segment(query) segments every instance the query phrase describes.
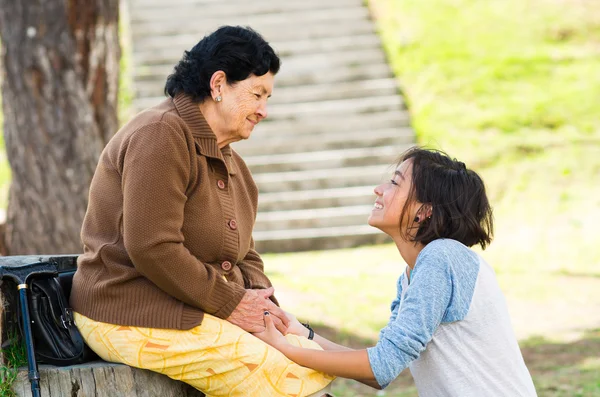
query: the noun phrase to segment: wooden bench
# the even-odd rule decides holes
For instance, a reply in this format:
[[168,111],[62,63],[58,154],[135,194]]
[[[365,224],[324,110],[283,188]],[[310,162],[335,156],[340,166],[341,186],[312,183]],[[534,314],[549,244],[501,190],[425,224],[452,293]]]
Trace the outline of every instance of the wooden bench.
[[[40,365],[40,387],[42,397],[98,397],[102,396],[113,397],[117,396],[146,397],[204,397],[203,393],[184,383],[173,380],[164,375],[123,365],[99,361],[67,367],[59,367]],[[46,256],[36,255],[12,256],[0,257],[0,268],[9,269],[29,264],[48,263],[58,272],[60,281],[67,296],[70,294],[73,275],[76,269],[77,255]],[[18,328],[17,295],[17,285],[9,279],[5,278],[0,283],[0,337],[3,344]],[[18,397],[32,396],[26,368],[21,368],[12,388]],[[3,363],[5,358],[0,356]]]

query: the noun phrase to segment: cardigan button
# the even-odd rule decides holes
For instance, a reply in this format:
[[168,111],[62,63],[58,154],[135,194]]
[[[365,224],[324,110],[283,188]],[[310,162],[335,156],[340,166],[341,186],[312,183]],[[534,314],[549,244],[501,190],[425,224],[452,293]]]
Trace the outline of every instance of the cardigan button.
[[225,262],[222,262],[221,266],[224,271],[230,271],[232,267],[232,266],[231,262],[227,261],[223,261]]
[[225,182],[222,180],[218,180],[217,185],[219,189],[224,189],[225,187]]
[[235,219],[231,219],[233,220],[230,220],[228,224],[229,224],[229,226],[232,230],[236,230],[237,228],[237,221]]

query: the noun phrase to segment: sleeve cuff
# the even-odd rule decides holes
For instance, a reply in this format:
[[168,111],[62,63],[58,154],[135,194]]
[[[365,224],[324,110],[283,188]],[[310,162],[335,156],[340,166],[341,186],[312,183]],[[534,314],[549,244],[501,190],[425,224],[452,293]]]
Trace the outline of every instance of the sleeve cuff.
[[234,283],[231,283],[233,290],[231,295],[227,296],[225,301],[218,311],[214,315],[219,318],[224,319],[228,318],[240,302],[246,292],[244,288]]
[[370,365],[376,380],[382,389],[384,389],[388,386],[391,381],[387,381],[382,378],[381,371],[382,365],[384,365],[380,356],[377,352],[377,347],[371,347],[367,348],[367,352],[369,360]]

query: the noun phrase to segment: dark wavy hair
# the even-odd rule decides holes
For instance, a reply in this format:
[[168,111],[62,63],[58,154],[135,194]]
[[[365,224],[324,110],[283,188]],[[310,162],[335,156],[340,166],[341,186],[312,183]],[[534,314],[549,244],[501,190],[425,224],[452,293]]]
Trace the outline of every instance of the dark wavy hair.
[[221,70],[226,74],[228,84],[233,84],[247,78],[252,74],[260,77],[268,72],[276,74],[280,67],[280,60],[271,46],[264,40],[260,34],[248,27],[234,26],[222,26],[214,32],[203,38],[189,51],[185,51],[183,57],[175,67],[173,73],[168,76],[164,91],[167,96],[174,97],[181,92],[190,96],[194,102],[201,102],[210,95],[210,79],[215,72]]
[[418,202],[431,206],[431,216],[418,223],[414,219],[409,220],[411,226],[406,230],[400,230],[404,237],[411,241],[427,244],[435,239],[444,238],[454,239],[469,247],[478,244],[484,249],[489,245],[493,237],[493,219],[492,210],[487,197],[484,182],[476,172],[466,168],[464,163],[450,157],[442,151],[417,147],[413,147],[401,155],[398,164],[408,160],[412,161],[412,184],[410,192],[400,216],[401,223],[408,215],[408,207],[411,203]]

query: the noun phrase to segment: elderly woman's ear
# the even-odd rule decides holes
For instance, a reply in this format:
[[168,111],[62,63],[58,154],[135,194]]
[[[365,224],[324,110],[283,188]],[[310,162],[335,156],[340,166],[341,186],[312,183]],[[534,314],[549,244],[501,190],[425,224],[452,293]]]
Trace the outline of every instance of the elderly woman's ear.
[[227,78],[226,73],[221,70],[217,70],[219,71],[214,72],[210,80],[210,86],[212,99],[217,102],[220,102],[222,99],[223,87],[227,82]]

